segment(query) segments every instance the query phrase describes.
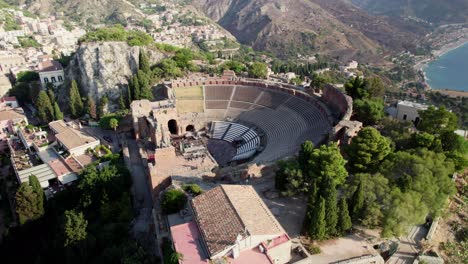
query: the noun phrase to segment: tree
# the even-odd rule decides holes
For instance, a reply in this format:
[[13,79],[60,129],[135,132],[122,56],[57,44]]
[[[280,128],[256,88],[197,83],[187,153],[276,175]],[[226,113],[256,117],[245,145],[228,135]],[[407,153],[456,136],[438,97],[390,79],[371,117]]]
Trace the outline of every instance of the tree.
[[45,91],[41,91],[36,102],[37,112],[38,110],[38,116],[42,123],[48,123],[52,121],[54,117],[54,112],[53,107],[47,94]]
[[119,97],[119,106],[120,110],[124,110],[127,109],[123,94],[121,93]]
[[23,225],[30,221],[36,220],[43,216],[44,212],[44,208],[42,207],[43,203],[41,198],[27,182],[23,182],[18,189],[15,195],[15,201],[16,211],[20,224]]
[[307,173],[310,169],[310,165],[309,162],[312,158],[314,149],[314,146],[312,142],[310,141],[305,141],[301,146],[301,148],[299,152],[297,160],[298,160],[299,164],[301,170]]
[[37,196],[37,206],[40,211],[44,211],[44,209],[45,195],[41,185],[38,179],[35,175],[30,175],[29,178],[29,184],[31,187],[33,191]]
[[258,62],[254,62],[249,68],[249,76],[255,78],[260,78],[264,79],[267,78],[268,72],[268,66],[264,63]]
[[76,81],[72,80],[69,92],[69,107],[72,117],[76,118],[81,116],[83,112],[83,103],[78,86]]
[[139,69],[146,73],[147,74],[149,74],[151,71],[150,65],[146,52],[145,52],[140,49],[139,58]]
[[429,133],[436,135],[441,135],[447,132],[454,132],[457,128],[458,124],[458,120],[456,115],[448,110],[443,106],[437,109],[431,105],[427,110],[421,111],[419,113],[421,120],[417,127],[421,131]]
[[162,208],[165,214],[171,214],[179,212],[185,205],[187,201],[187,198],[184,192],[180,190],[174,189],[173,189],[164,193],[161,203]]
[[409,152],[398,152],[394,154],[392,158],[382,163],[380,170],[385,177],[397,184],[400,189],[405,192],[413,191],[421,195],[421,201],[430,211],[432,216],[438,215],[445,205],[448,197],[455,193],[454,184],[451,179],[451,177],[455,170],[455,166],[453,162],[446,157],[444,153],[438,153],[424,149],[417,149]]
[[130,84],[130,85],[132,92],[131,98],[134,100],[140,100],[140,86],[138,78],[139,77],[135,74],[132,78]]
[[63,120],[64,118],[64,116],[57,102],[55,102],[54,105],[54,110],[55,120]]
[[359,76],[357,76],[353,79],[352,79],[346,83],[345,82],[345,87],[346,93],[354,99],[360,99],[364,98],[368,96],[367,92],[365,90],[363,78]]
[[141,70],[140,69],[137,73],[137,78],[139,85],[140,92],[139,97],[139,99],[145,99],[152,100],[153,98],[153,96],[151,86],[151,80],[147,74]]
[[127,99],[126,104],[127,108],[130,108],[132,101],[133,101],[132,96],[133,90],[134,88],[131,80],[130,80],[127,87]]
[[348,205],[345,198],[341,198],[339,202],[339,211],[337,227],[337,231],[342,235],[346,234],[352,227],[352,223],[351,218],[349,214],[348,207]]
[[312,77],[311,86],[311,87],[321,89],[327,84],[332,82],[331,81],[330,78],[325,77],[323,74],[318,74],[314,73]]
[[96,104],[94,100],[91,96],[88,96],[87,99],[86,104],[87,102],[86,110],[87,114],[93,119],[96,120],[98,118],[97,113],[97,109]]
[[338,221],[337,194],[335,183],[333,178],[329,177],[323,180],[323,183],[320,189],[320,193],[321,193],[325,200],[326,216],[325,215],[326,223],[326,232],[327,236],[333,236],[337,234],[337,229],[336,229]]
[[56,99],[54,91],[54,85],[52,83],[48,83],[47,86],[47,93],[49,98],[52,105],[55,103]]
[[329,178],[333,179],[335,185],[340,185],[344,183],[348,175],[347,171],[345,167],[346,162],[341,154],[337,144],[333,143],[329,145],[322,145],[320,148],[314,149],[311,157],[309,161],[307,174],[309,177],[308,182],[315,181],[319,184],[321,184],[322,180]]
[[17,82],[29,82],[38,81],[39,79],[40,78],[38,73],[33,71],[22,71],[17,74],[16,79]]
[[353,194],[351,198],[351,215],[354,221],[357,221],[361,216],[362,210],[364,207],[364,181],[361,179],[359,183],[358,187]]
[[384,105],[383,100],[379,99],[358,99],[354,101],[354,112],[357,119],[362,122],[367,126],[374,125],[384,117]]
[[64,242],[64,246],[66,247],[75,245],[78,242],[86,239],[87,235],[87,230],[88,221],[84,217],[83,212],[78,212],[74,210],[68,210],[64,212],[64,219],[65,217],[63,229],[65,241]]
[[118,120],[115,118],[111,118],[109,122],[109,126],[115,131],[117,128],[119,124]]
[[364,127],[352,141],[346,150],[346,152],[349,158],[349,164],[352,171],[357,172],[371,172],[375,170],[380,163],[387,155],[391,153],[391,143],[389,139],[381,135],[375,128],[369,127]]
[[302,193],[307,192],[308,188],[305,182],[305,178],[302,171],[299,166],[296,160],[291,160],[287,161],[281,161],[278,163],[279,169],[276,174],[276,185],[278,190],[280,190],[283,196],[291,196]]
[[368,94],[368,98],[380,98],[384,96],[385,92],[385,87],[380,77],[374,77],[372,78],[368,78],[364,79],[364,87]]
[[105,110],[107,106],[109,101],[107,96],[104,95],[100,100],[99,104],[98,113],[100,118],[102,118],[105,114]]
[[361,184],[362,183],[363,194],[364,198],[364,206],[360,213],[361,217],[358,220],[359,224],[369,228],[376,228],[381,226],[384,215],[384,210],[389,207],[391,197],[390,196],[391,189],[393,187],[388,179],[378,172],[377,174],[358,174],[354,175],[346,188],[344,188],[347,197],[352,197]]
[[309,233],[313,239],[318,240],[323,240],[326,236],[326,218],[325,220],[326,214],[326,202],[324,198],[320,196],[316,204],[315,210],[313,210],[311,214],[310,225]]
[[383,224],[382,237],[391,237],[393,236],[398,237],[406,233],[409,226],[417,224],[423,224],[428,213],[428,207],[422,202],[422,195],[416,192],[411,191],[409,192],[402,192],[398,187],[392,191],[392,202],[385,214]]

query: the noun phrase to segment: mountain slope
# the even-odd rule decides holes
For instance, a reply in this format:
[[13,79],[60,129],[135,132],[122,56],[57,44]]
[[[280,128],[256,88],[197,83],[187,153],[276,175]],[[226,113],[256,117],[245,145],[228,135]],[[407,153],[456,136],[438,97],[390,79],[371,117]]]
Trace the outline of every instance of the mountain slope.
[[340,57],[341,60],[357,57],[362,61],[371,61],[383,56],[379,51],[400,51],[414,48],[417,37],[426,33],[426,29],[408,22],[389,20],[385,18],[371,15],[344,0],[193,0],[193,5],[217,22],[237,37],[240,42],[251,45],[260,50],[267,50],[283,57],[294,56],[298,54],[314,54],[318,52]]
[[415,17],[436,24],[459,23],[468,23],[468,0],[390,0],[349,0],[354,4],[359,7],[372,13],[397,17]]

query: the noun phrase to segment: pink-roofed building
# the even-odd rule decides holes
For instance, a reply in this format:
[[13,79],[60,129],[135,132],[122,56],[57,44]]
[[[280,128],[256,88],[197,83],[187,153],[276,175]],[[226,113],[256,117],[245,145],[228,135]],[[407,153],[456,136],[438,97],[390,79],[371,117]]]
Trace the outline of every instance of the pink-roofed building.
[[175,251],[184,255],[183,260],[180,261],[180,264],[201,264],[208,263],[208,256],[206,252],[204,252],[203,246],[200,241],[201,237],[196,224],[194,221],[187,223],[171,227],[171,232],[172,238],[174,243]]
[[242,264],[246,263],[263,264],[285,264],[291,260],[291,253],[292,243],[290,238],[275,218],[252,186],[236,185],[221,185],[192,199],[190,204],[193,214],[193,221],[187,223],[171,226],[171,233],[175,251],[185,256],[179,263],[184,264],[210,263],[211,260],[224,260],[231,264]]

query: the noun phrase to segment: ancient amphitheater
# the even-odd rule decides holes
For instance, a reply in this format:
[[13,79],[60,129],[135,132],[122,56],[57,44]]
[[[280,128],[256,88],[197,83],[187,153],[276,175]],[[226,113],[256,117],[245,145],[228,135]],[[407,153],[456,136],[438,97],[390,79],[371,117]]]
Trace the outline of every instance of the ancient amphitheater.
[[[310,140],[317,145],[333,140],[345,140],[354,125],[349,119],[352,111],[352,100],[332,86],[326,86],[320,94],[310,95],[294,86],[250,79],[243,79],[232,76],[225,76],[221,78],[202,77],[173,81],[160,90],[160,94],[165,99],[154,102],[144,101],[136,101],[132,103],[132,113],[136,139],[149,139],[154,145],[154,151],[150,150],[148,154],[150,172],[152,166],[156,167],[153,176],[161,178],[156,182],[161,182],[163,177],[190,175],[194,176],[205,173],[220,165],[224,166],[228,165],[233,166],[243,163],[267,164],[295,154],[305,140]],[[185,167],[190,165],[192,170],[183,169],[177,170],[177,166]]]

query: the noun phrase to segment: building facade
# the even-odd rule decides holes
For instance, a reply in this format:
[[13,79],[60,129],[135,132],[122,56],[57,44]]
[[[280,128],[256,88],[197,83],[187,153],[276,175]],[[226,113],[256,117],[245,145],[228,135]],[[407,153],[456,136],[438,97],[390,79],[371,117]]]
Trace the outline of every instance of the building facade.
[[50,82],[52,84],[56,87],[63,84],[64,80],[64,73],[62,65],[58,62],[56,61],[51,60],[47,61],[44,61],[40,63],[39,62],[38,68],[41,84],[44,90]]

